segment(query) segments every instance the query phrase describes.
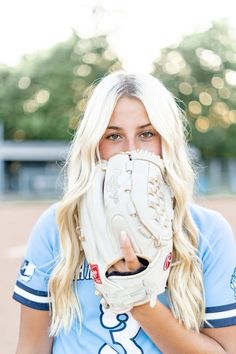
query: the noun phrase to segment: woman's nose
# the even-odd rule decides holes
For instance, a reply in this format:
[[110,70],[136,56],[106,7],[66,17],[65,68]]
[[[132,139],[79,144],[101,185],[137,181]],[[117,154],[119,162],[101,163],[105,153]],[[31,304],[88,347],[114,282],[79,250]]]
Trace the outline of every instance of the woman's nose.
[[125,145],[125,151],[132,151],[137,149],[141,147],[138,146],[138,143],[134,140],[136,139],[128,139]]

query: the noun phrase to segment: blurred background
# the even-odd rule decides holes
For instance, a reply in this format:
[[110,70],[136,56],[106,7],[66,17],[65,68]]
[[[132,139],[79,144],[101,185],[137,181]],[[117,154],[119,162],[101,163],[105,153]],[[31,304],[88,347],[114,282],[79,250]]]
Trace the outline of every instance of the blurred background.
[[52,203],[61,197],[63,186],[62,167],[75,129],[83,113],[89,86],[109,72],[123,68],[127,70],[150,73],[161,79],[174,95],[189,119],[188,135],[190,148],[194,158],[197,176],[196,197],[199,203],[221,211],[236,232],[235,210],[236,206],[236,23],[234,16],[233,1],[225,0],[224,5],[200,0],[196,3],[180,0],[175,3],[168,0],[161,4],[155,0],[106,0],[68,0],[54,1],[11,0],[1,4],[0,20],[0,203],[1,241],[0,256],[1,274],[3,287],[0,306],[0,353],[14,353],[17,336],[19,316],[18,305],[11,300],[16,274],[24,253],[26,242],[32,227],[38,216]]

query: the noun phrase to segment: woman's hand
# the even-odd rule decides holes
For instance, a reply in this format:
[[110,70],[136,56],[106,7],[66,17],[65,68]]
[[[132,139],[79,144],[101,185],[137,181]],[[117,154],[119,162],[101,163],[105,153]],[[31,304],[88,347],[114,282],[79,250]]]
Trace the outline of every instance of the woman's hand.
[[134,272],[139,269],[142,265],[139,260],[135,253],[127,234],[125,231],[121,231],[120,240],[120,245],[123,255],[123,260],[121,260],[116,263],[109,269],[109,273],[116,271],[121,273],[126,272]]

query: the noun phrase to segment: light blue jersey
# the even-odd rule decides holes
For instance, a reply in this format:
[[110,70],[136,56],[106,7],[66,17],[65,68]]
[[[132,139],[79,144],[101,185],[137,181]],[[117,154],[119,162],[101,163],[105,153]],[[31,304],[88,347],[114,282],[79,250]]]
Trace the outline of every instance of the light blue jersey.
[[[101,308],[99,297],[95,296],[95,290],[87,262],[84,262],[80,272],[79,278],[76,282],[83,314],[83,321],[81,333],[79,328],[79,324],[75,321],[69,333],[65,334],[63,331],[54,339],[53,354],[113,354],[117,353],[128,354],[157,354],[161,352],[143,331],[130,313],[115,315],[109,310]],[[219,213],[194,205],[191,209],[192,215],[200,233],[200,243],[199,248],[204,270],[204,279],[206,307],[206,321],[205,326],[222,327],[236,325],[236,246],[232,232],[227,222]],[[33,230],[29,240],[25,258],[21,267],[16,284],[13,298],[23,304],[34,309],[49,311],[48,287],[48,279],[58,259],[59,244],[58,231],[55,219],[56,205],[53,205],[40,217]],[[168,306],[167,294],[163,294],[159,297],[161,302]]]

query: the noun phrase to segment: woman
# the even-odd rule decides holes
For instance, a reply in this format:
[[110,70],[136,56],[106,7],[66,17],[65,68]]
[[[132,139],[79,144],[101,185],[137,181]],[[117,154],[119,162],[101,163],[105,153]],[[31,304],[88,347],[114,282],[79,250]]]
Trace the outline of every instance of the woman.
[[[102,79],[93,92],[88,102],[86,110],[73,142],[67,164],[67,185],[63,199],[44,213],[35,226],[30,239],[24,261],[20,271],[13,297],[21,303],[21,323],[17,354],[51,353],[82,353],[86,354],[141,353],[192,353],[236,353],[236,288],[235,284],[236,262],[236,246],[230,227],[220,214],[191,204],[194,177],[187,153],[183,127],[185,123],[183,115],[169,91],[155,78],[149,75],[130,74],[123,72],[115,72]],[[101,305],[99,298],[94,293],[94,286],[91,276],[76,229],[77,204],[93,177],[95,165],[102,159],[107,160],[119,151],[130,151],[142,148],[161,156],[165,164],[168,179],[175,197],[175,205],[173,231],[174,255],[166,292],[158,296],[156,305],[152,308],[147,304],[136,306],[127,314],[116,315]],[[123,235],[121,242],[124,260],[115,264],[114,269],[120,272],[132,272],[139,268],[140,264],[127,235]],[[51,302],[51,313],[48,309]]]

